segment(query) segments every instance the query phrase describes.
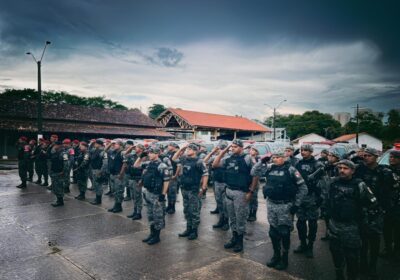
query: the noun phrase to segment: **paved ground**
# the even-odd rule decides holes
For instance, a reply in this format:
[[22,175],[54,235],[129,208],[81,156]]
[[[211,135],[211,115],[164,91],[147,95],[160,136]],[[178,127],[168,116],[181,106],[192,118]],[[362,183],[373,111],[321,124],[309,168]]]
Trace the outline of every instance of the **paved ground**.
[[[73,198],[77,193],[76,185],[72,185],[72,193],[66,196],[65,206],[61,208],[54,208],[49,205],[54,199],[53,195],[43,187],[31,184],[24,191],[14,187],[19,183],[16,169],[0,171],[0,279],[131,279],[293,279],[297,278],[310,279],[334,279],[334,271],[328,249],[328,244],[321,241],[316,242],[315,258],[310,260],[302,256],[290,254],[290,263],[287,272],[278,272],[266,267],[265,262],[272,256],[272,247],[267,233],[268,227],[266,216],[265,200],[260,199],[260,207],[257,222],[248,224],[248,231],[245,237],[245,252],[241,254],[234,254],[224,249],[223,244],[229,237],[229,233],[211,229],[218,217],[208,214],[216,205],[211,191],[203,204],[199,239],[195,241],[180,238],[176,235],[185,228],[181,201],[177,207],[177,213],[166,218],[167,227],[161,234],[162,242],[154,246],[149,246],[140,241],[149,233],[145,218],[141,221],[133,221],[125,217],[132,212],[131,202],[124,202],[124,212],[119,214],[110,214],[105,210],[113,204],[107,196],[100,208],[86,202],[78,201]],[[382,273],[382,279],[400,279],[400,267],[380,259],[379,269]],[[292,232],[292,248],[298,245],[297,231]],[[88,191],[89,200],[94,197],[94,193]],[[319,238],[324,229],[320,223]]]

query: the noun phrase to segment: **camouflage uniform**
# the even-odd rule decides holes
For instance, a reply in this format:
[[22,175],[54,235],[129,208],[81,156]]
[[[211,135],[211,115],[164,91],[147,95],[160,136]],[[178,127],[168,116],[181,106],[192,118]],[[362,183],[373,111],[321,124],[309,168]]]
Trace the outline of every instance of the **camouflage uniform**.
[[74,149],[72,148],[68,148],[65,150],[68,156],[68,170],[66,176],[62,177],[64,178],[64,192],[69,193],[70,191],[70,177],[74,162]]
[[110,179],[111,187],[114,193],[115,203],[113,208],[109,209],[109,212],[113,212],[115,213],[120,212],[122,211],[122,207],[123,195],[124,191],[123,178],[120,178],[120,174],[124,162],[124,158],[122,154],[121,150],[115,150],[109,154],[109,161]]
[[344,279],[343,274],[343,269],[346,263],[348,279],[358,279],[359,269],[359,263],[361,242],[360,231],[360,225],[362,217],[362,207],[376,208],[376,199],[362,180],[354,178],[347,180],[337,177],[332,180],[330,185],[327,200],[325,201],[330,219],[329,225],[330,241],[330,248],[337,275],[337,279]]
[[108,170],[108,155],[103,148],[92,148],[90,154],[90,168],[88,168],[91,173],[92,181],[93,185],[96,195],[96,200],[92,204],[96,205],[100,204],[102,200],[103,190],[103,183],[106,177]]
[[141,213],[143,206],[142,188],[140,182],[143,170],[142,168],[134,168],[134,164],[138,157],[135,152],[126,155],[126,162],[127,166],[126,175],[129,181],[129,187],[131,195],[131,198],[133,202],[133,214],[127,217],[134,219],[141,219]]
[[63,148],[58,151],[54,150],[51,156],[51,172],[53,181],[52,182],[52,190],[54,194],[57,198],[57,206],[63,205],[64,190],[64,186],[65,176],[68,176],[69,167],[69,163],[68,154]]
[[74,170],[76,175],[77,183],[80,193],[81,197],[85,198],[85,194],[87,189],[88,175],[89,177],[89,170],[88,168],[90,161],[89,151],[83,152],[81,150],[76,160],[77,164],[77,168]]
[[35,164],[36,172],[38,176],[38,183],[41,183],[41,179],[43,175],[44,186],[48,184],[48,173],[47,160],[47,156],[46,149],[41,145],[38,146],[37,154],[35,160]]
[[21,142],[23,143],[17,143],[16,147],[17,149],[18,164],[18,168],[19,176],[22,182],[22,183],[19,187],[25,188],[26,187],[27,175],[27,162],[30,155],[29,148],[28,149],[29,145],[28,146],[26,142]]
[[197,157],[193,158],[184,156],[179,159],[179,163],[182,167],[182,173],[181,177],[183,201],[184,213],[187,224],[187,232],[192,233],[197,236],[197,232],[198,226],[200,222],[201,200],[202,199],[198,197],[201,179],[204,176],[208,176],[208,170],[206,166],[202,160]]
[[[168,207],[167,212],[171,214],[175,213],[175,204],[177,199],[178,183],[178,179],[172,179],[169,181],[168,196],[167,194],[168,202]],[[169,152],[167,155],[170,160],[172,169],[172,175],[173,177],[176,173],[177,169],[177,163],[172,161],[172,157],[174,156],[175,152]]]

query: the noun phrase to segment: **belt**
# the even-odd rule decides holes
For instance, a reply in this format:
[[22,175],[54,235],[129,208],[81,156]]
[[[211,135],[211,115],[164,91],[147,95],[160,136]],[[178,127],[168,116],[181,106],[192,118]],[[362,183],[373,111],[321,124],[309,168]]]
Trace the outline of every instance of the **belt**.
[[268,199],[268,201],[270,201],[275,204],[287,204],[293,202],[290,200],[276,200]]

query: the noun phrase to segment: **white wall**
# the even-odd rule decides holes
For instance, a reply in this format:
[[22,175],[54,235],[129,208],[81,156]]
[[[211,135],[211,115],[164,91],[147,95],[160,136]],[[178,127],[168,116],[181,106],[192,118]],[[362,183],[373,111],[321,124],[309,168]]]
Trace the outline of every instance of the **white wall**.
[[307,135],[301,138],[300,138],[298,143],[294,143],[294,147],[297,148],[298,148],[305,142],[317,142],[326,141],[327,139],[323,137],[316,134],[309,134],[311,135]]
[[[363,134],[359,134],[359,146],[366,145],[367,147],[371,147],[381,151],[383,150],[383,145],[381,140],[375,138],[368,135]],[[354,139],[349,140],[350,143],[356,143],[356,138],[352,138]]]

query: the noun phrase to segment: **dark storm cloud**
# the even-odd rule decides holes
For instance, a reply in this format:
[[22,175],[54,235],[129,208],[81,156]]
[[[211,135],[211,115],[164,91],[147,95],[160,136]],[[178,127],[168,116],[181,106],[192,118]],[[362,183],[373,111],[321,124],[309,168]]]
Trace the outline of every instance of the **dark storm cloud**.
[[183,57],[183,53],[175,49],[173,49],[162,47],[164,48],[158,48],[156,52],[152,55],[151,56],[147,55],[143,55],[143,56],[146,60],[147,61],[153,64],[160,65],[167,67],[174,67],[178,65],[181,61]]
[[363,1],[359,0],[333,1],[263,1],[259,0],[247,1],[224,0],[214,1],[166,1],[162,0],[150,1],[134,1],[122,0],[113,2],[96,0],[73,0],[65,1],[43,0],[34,1],[26,0],[2,1],[0,9],[0,34],[3,44],[8,45],[7,52],[14,55],[26,49],[46,40],[53,40],[59,51],[67,55],[69,49],[79,48],[81,44],[93,44],[115,42],[119,44],[132,43],[152,43],[156,44],[185,42],[194,40],[225,37],[234,38],[245,44],[250,44],[278,39],[287,39],[289,43],[300,41],[315,44],[361,40],[368,40],[382,51],[382,61],[387,65],[400,66],[400,45],[398,7],[397,1]]

